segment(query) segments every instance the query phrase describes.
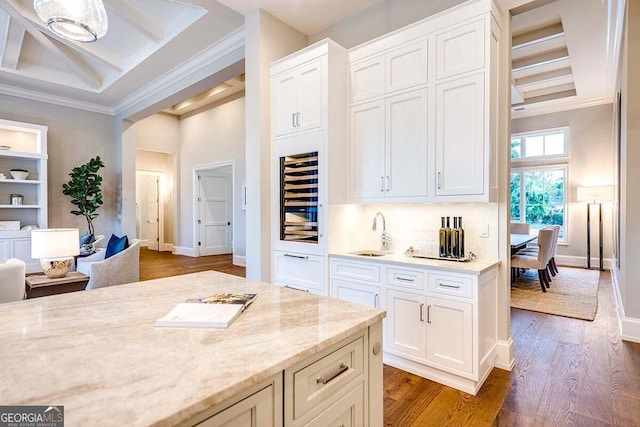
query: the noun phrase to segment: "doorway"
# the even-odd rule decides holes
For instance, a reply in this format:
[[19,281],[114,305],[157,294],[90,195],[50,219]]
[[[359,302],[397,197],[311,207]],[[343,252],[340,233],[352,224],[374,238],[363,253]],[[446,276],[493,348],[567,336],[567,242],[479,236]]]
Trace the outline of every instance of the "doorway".
[[226,254],[233,254],[233,163],[208,168],[196,169],[197,191],[195,211],[196,215],[195,229],[197,252],[199,256]]
[[136,171],[136,236],[141,242],[141,246],[147,246],[148,249],[158,251],[164,239],[162,234],[164,219],[163,211],[161,208],[161,195],[160,188],[164,177],[161,172],[147,171]]

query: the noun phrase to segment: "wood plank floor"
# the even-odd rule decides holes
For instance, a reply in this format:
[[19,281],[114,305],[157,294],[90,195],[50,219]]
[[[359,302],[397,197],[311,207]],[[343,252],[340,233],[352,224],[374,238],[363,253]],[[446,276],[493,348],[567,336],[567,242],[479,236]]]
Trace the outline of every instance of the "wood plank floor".
[[[640,345],[621,341],[617,328],[615,303],[610,274],[606,272],[601,274],[598,297],[599,303],[596,319],[592,322],[566,318],[521,310],[512,309],[512,336],[515,348],[516,365],[512,373],[495,368],[476,397],[385,365],[384,370],[384,414],[386,426],[555,426],[640,426]],[[232,266],[230,255],[194,258],[155,252],[141,249],[140,278],[144,280],[211,269],[245,277],[245,268]]]

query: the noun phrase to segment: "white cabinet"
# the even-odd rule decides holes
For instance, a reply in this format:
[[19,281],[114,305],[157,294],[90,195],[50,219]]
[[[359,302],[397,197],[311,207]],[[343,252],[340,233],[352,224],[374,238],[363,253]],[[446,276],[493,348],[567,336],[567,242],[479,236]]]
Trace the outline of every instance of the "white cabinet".
[[[0,255],[2,259],[19,258],[27,263],[27,272],[39,271],[38,260],[32,260],[30,254],[31,250],[30,231],[19,229],[26,226],[34,226],[40,228],[47,228],[47,127],[39,125],[2,120],[0,120],[0,139],[7,148],[0,150],[0,172],[5,175],[5,179],[0,179],[0,221],[14,221],[18,226],[19,230],[0,230]],[[13,179],[9,171],[16,168],[26,170],[30,173],[26,179],[21,180]],[[12,195],[19,195],[23,203],[16,205],[11,203]]]
[[274,412],[278,409],[275,407],[273,385],[269,386],[242,400],[202,422],[196,425],[199,427],[276,427]]
[[321,295],[326,295],[324,276],[324,257],[305,253],[274,251],[274,263],[275,269],[273,273],[274,278],[273,283],[279,285]]
[[474,75],[449,81],[436,86],[436,120],[438,124],[436,128],[436,196],[465,195],[482,195],[485,191],[485,106],[484,73]]
[[448,29],[436,34],[436,78],[439,80],[476,70],[484,67],[485,63],[485,47],[484,20],[479,20],[470,24],[466,24],[453,29]]
[[350,197],[360,199],[369,199],[403,197],[427,197],[428,90],[427,88],[387,98],[383,101],[376,101],[351,107],[350,138]]
[[321,127],[323,123],[322,117],[323,89],[323,67],[322,60],[315,60],[307,64],[304,64],[289,71],[277,75],[272,78],[272,108],[273,132],[276,137]]
[[390,365],[472,394],[476,393],[494,366],[497,348],[497,264],[479,273],[455,269],[442,270],[412,262],[408,265],[400,261],[358,260],[351,257],[331,256],[331,296],[353,302],[371,305],[372,294],[380,292],[380,307],[388,312],[383,324],[384,338],[384,362]]

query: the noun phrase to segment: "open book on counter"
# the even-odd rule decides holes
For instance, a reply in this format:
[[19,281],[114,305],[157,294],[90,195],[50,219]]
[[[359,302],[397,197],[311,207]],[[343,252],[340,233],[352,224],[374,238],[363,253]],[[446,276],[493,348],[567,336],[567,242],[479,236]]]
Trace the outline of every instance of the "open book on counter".
[[158,327],[199,328],[226,328],[257,298],[257,294],[240,294],[222,293],[200,298],[190,299],[182,303],[177,304],[171,311],[161,318],[156,321],[154,326]]

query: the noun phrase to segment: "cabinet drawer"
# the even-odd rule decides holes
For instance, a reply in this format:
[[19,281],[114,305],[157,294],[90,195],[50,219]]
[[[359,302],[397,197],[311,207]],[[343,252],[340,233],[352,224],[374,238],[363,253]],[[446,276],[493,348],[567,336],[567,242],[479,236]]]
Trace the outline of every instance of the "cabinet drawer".
[[473,298],[473,281],[472,277],[434,273],[430,273],[428,281],[428,291],[437,293],[469,298]]
[[332,277],[337,277],[360,280],[377,284],[380,283],[380,269],[379,265],[347,261],[332,259],[331,264],[331,273]]
[[380,286],[368,286],[361,283],[350,281],[335,277],[332,277],[331,282],[331,296],[341,300],[369,306],[373,308],[380,308],[380,296],[381,290]]
[[277,284],[292,287],[301,290],[309,291],[326,295],[324,280],[324,257],[300,253],[284,251],[275,251],[275,261],[274,282]]
[[364,425],[364,386],[361,382],[359,385],[342,398],[328,408],[310,422],[305,424],[306,427],[322,427],[329,426],[356,427]]
[[395,268],[387,268],[387,284],[390,285],[413,289],[424,290],[425,276],[425,272],[418,270],[403,269]]
[[363,374],[364,360],[364,339],[361,337],[306,367],[301,369],[293,374],[293,416],[294,420],[298,419],[314,407],[338,393],[350,382]]

